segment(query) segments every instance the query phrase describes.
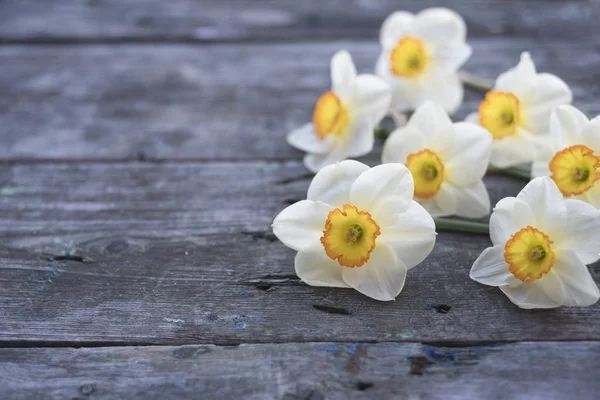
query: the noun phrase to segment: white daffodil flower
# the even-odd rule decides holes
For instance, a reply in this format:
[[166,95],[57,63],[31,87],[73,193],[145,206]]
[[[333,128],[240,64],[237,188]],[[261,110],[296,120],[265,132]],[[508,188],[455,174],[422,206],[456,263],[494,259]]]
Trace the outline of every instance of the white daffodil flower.
[[531,181],[516,198],[510,197],[499,201],[492,214],[490,222],[490,234],[493,246],[485,250],[474,263],[470,273],[471,279],[486,285],[499,287],[513,303],[522,308],[551,308],[561,306],[590,306],[598,301],[600,293],[586,266],[600,260],[600,211],[589,204],[579,200],[564,199],[558,188],[549,177],[541,177]]
[[380,34],[380,41],[382,52],[377,62],[376,73],[392,86],[392,108],[399,111],[414,109],[429,100],[434,101],[442,106],[447,112],[452,113],[457,110],[463,100],[464,90],[457,71],[471,56],[471,48],[466,42],[466,25],[460,15],[448,9],[442,8],[430,8],[422,11],[415,15],[404,11],[392,13],[383,23]]
[[492,142],[492,137],[486,130],[474,124],[462,122],[453,124],[444,110],[438,105],[428,101],[417,109],[406,126],[395,130],[386,141],[383,150],[382,163],[404,163],[413,175],[415,186],[415,200],[434,216],[456,215],[471,218],[479,218],[490,214],[490,199],[482,179],[487,170]]
[[550,116],[550,136],[543,147],[537,153],[532,169],[532,177],[550,176],[556,184],[564,197],[582,200],[588,202],[600,210],[600,115],[590,121],[582,112],[567,104],[556,108]]
[[469,115],[466,120],[480,125],[488,130],[494,138],[490,163],[496,167],[503,168],[525,163],[532,162],[536,150],[547,137],[550,113],[557,106],[572,103],[572,94],[566,83],[554,75],[546,73],[538,73],[529,53],[524,52],[518,65],[499,76],[492,91],[488,92],[479,107],[479,112]]
[[293,131],[288,135],[287,140],[290,145],[307,153],[304,158],[304,164],[311,172],[317,172],[326,166],[348,158],[357,157],[367,154],[372,150],[374,143],[373,129],[381,121],[388,111],[391,99],[390,87],[384,81],[373,75],[357,75],[351,56],[347,51],[338,51],[331,60],[331,71],[332,89],[321,96],[316,103],[313,115],[313,122]]
[[307,198],[288,207],[274,219],[273,228],[275,235],[287,246],[298,251],[295,261],[295,269],[298,276],[306,283],[313,286],[350,287],[371,298],[383,301],[394,300],[404,286],[407,270],[422,262],[432,250],[435,242],[435,223],[426,210],[413,200],[413,179],[406,167],[400,164],[387,164],[371,168],[352,159],[323,168],[314,178],[308,190]]

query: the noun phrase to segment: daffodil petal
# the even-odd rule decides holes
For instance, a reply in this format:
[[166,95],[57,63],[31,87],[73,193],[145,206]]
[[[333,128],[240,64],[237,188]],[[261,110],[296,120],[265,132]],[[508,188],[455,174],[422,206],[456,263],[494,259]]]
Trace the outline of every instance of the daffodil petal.
[[350,286],[343,280],[343,267],[336,261],[331,259],[324,253],[323,249],[307,252],[299,252],[295,258],[295,270],[298,277],[307,284],[313,286],[320,286],[346,288]]
[[322,154],[329,152],[333,148],[334,144],[333,138],[328,137],[322,140],[315,134],[313,124],[306,124],[300,128],[291,132],[287,137],[288,144],[300,150],[311,153]]
[[572,103],[572,92],[566,83],[555,75],[546,73],[536,74],[536,77],[514,91],[522,102],[528,113],[543,113],[547,118],[555,107],[564,104]]
[[464,87],[459,77],[456,73],[450,74],[436,71],[419,83],[419,88],[415,93],[418,97],[415,107],[420,105],[427,101],[432,101],[441,106],[447,113],[452,114],[457,111],[463,100],[464,94]]
[[600,181],[597,181],[594,185],[583,194],[576,197],[577,199],[582,200],[590,204],[596,208],[600,210]]
[[588,144],[588,148],[589,147],[594,150],[595,153],[600,154],[600,134],[597,133],[600,132],[600,116],[597,116],[590,121],[585,127],[582,133],[582,142]]
[[458,200],[455,194],[456,194],[448,184],[442,184],[439,190],[433,198],[431,199],[435,205],[435,207],[431,209],[424,204],[426,203],[420,203],[435,217],[440,216],[444,216],[455,215],[457,211],[458,207]]
[[434,49],[435,67],[442,71],[451,72],[456,72],[461,67],[462,67],[472,54],[471,46],[464,42],[456,42],[449,45],[440,47]]
[[407,124],[408,129],[417,130],[422,134],[429,149],[439,154],[444,154],[450,150],[454,145],[454,127],[448,115],[441,106],[431,101],[427,101],[417,108]]
[[508,197],[499,201],[496,205],[490,218],[490,236],[491,240],[494,245],[504,245],[511,237],[515,233],[529,225],[535,224],[535,217],[530,206],[522,200],[512,197]]
[[492,140],[491,134],[487,131],[479,126],[469,123],[460,122],[454,124],[454,145],[451,151],[447,153],[444,159],[446,168],[446,178],[453,183],[460,186],[474,184],[481,180],[486,173],[491,152]]
[[592,205],[582,201],[567,199],[565,202],[567,210],[567,216],[566,223],[562,228],[560,234],[556,237],[555,242],[558,249],[570,250],[575,253],[584,264],[592,264],[600,259],[600,211]]
[[481,218],[489,215],[491,206],[488,192],[483,182],[481,180],[467,186],[456,186],[449,182],[444,185],[446,190],[450,192],[454,198],[457,206],[454,215],[467,218]]
[[397,43],[399,39],[408,34],[412,30],[415,17],[412,13],[401,11],[397,11],[388,16],[384,21],[380,33],[380,43],[383,48],[389,49],[394,47]]
[[513,278],[513,274],[509,271],[509,267],[504,258],[504,244],[499,244],[484,250],[474,263],[470,271],[470,278],[479,283],[491,286],[499,286],[508,285]]
[[587,268],[576,254],[570,251],[562,251],[557,259],[550,273],[539,280],[539,284],[543,289],[547,296],[551,298],[557,303],[566,306],[575,306],[584,307],[589,306],[597,302],[600,297],[600,292],[597,285],[591,276]]
[[368,262],[361,267],[353,268],[344,268],[343,273],[343,278],[346,283],[361,293],[376,300],[385,301],[390,301],[395,299],[401,291],[405,282],[407,269],[403,262],[397,258],[391,247],[382,243],[378,243],[372,253]]
[[516,66],[501,74],[496,81],[494,90],[508,92],[513,92],[515,89],[527,84],[536,76],[536,69],[529,53],[527,52],[523,52],[520,57],[520,61]]
[[419,130],[408,127],[404,127],[394,130],[386,140],[382,152],[382,163],[406,163],[409,154],[419,152],[425,148],[425,142],[423,133]]
[[492,151],[490,155],[490,164],[500,168],[506,168],[517,165],[532,162],[535,154],[535,142],[532,137],[532,135],[525,132],[519,132],[515,135],[506,137],[502,139],[493,141],[492,146]]
[[436,237],[435,228],[435,223],[427,211],[420,205],[413,201],[411,205],[404,213],[398,214],[395,224],[385,227],[382,236],[377,240],[390,246],[395,251],[397,258],[404,262],[405,266],[409,269],[421,263],[431,252],[434,246]]
[[351,186],[359,175],[369,169],[368,165],[352,160],[347,160],[327,166],[318,172],[310,184],[307,195],[307,200],[320,201],[331,205],[334,207],[341,207],[342,205],[351,203],[349,195]]
[[332,91],[343,101],[350,99],[354,96],[354,83],[357,76],[356,70],[350,54],[344,50],[340,50],[331,58],[331,69]]
[[351,158],[363,156],[371,152],[374,146],[375,137],[373,131],[375,125],[367,121],[357,121],[351,125],[346,137],[339,140],[339,151],[345,155],[345,158]]
[[319,239],[323,235],[323,231],[329,212],[334,208],[323,202],[316,202],[309,200],[302,200],[286,208],[274,219],[272,227],[273,231],[277,238],[287,246],[297,251],[309,251],[323,247]]
[[439,46],[458,41],[465,41],[466,37],[466,24],[460,15],[450,9],[439,7],[435,7],[422,10],[416,16],[414,26],[415,32],[430,43],[434,45]]
[[525,284],[521,284],[515,287],[507,285],[499,287],[509,299],[513,303],[519,307],[524,309],[547,308],[555,308],[561,306],[561,304],[556,302],[546,294],[544,290],[540,285],[540,280],[533,281],[535,282]]
[[414,182],[411,173],[403,164],[385,164],[374,167],[362,173],[353,184],[350,191],[350,197],[351,203],[362,209],[369,210],[377,222],[380,220],[380,216],[384,218],[406,211],[412,203],[412,199],[414,192]]
[[535,178],[535,179],[528,183],[524,189],[517,195],[517,199],[521,200],[528,204],[532,211],[536,219],[535,227],[551,237],[555,237],[556,235],[560,235],[567,222],[567,207],[562,195],[554,182],[548,177]]
[[363,120],[368,121],[373,125],[379,123],[388,112],[391,102],[391,90],[389,85],[382,79],[373,75],[361,75],[356,78],[355,85],[355,96],[352,103],[354,113],[354,117]]
[[583,137],[583,133],[589,123],[587,116],[571,105],[561,105],[554,109],[550,117],[550,129],[552,137],[560,146],[562,148],[568,147],[569,145],[586,144]]

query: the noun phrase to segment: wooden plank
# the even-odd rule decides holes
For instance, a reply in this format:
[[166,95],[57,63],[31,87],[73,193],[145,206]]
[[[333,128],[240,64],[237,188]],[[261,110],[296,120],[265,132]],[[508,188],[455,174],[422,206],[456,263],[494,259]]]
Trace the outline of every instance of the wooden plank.
[[[83,160],[147,158],[212,160],[235,159],[300,159],[302,154],[286,144],[285,137],[290,130],[310,121],[315,99],[329,87],[329,59],[338,49],[346,48],[352,52],[360,71],[371,72],[380,48],[375,42],[336,42],[332,43],[263,44],[198,46],[186,45],[0,46],[0,120],[3,128],[0,132],[0,159],[76,159]],[[600,94],[591,66],[600,64],[600,53],[591,51],[587,42],[555,41],[541,42],[537,39],[523,38],[508,41],[504,39],[473,39],[474,55],[465,69],[479,76],[490,79],[517,63],[522,50],[531,50],[540,71],[551,71],[558,74],[573,87],[576,105],[588,112],[600,112],[597,99]],[[476,109],[482,98],[481,93],[468,92],[465,103],[455,118],[461,119]]]
[[[43,41],[47,42],[114,41],[133,40],[142,41],[193,41],[210,42],[228,40],[289,40],[354,38],[355,39],[376,38],[382,22],[392,12],[398,10],[418,11],[424,8],[441,5],[440,1],[430,0],[413,1],[403,0],[330,0],[325,2],[317,0],[294,1],[260,0],[242,0],[225,2],[218,0],[172,0],[168,2],[157,0],[130,0],[126,2],[118,0],[61,0],[49,2],[30,0],[3,0],[0,4],[0,40],[10,42]],[[598,5],[592,1],[520,0],[468,0],[445,0],[443,5],[459,12],[465,18],[471,37],[496,35],[521,36],[544,38],[569,38],[596,37],[600,31],[595,22],[598,16]]]
[[527,342],[501,345],[443,348],[428,345],[388,343],[322,343],[247,345],[224,347],[209,345],[173,347],[131,347],[60,349],[0,349],[0,388],[5,399],[85,399],[183,399],[200,397],[204,399],[349,399],[479,399],[526,399],[530,400],[595,399],[600,389],[598,378],[600,342]]
[[[600,340],[600,306],[540,311],[519,310],[497,289],[478,284],[467,278],[470,265],[489,243],[487,236],[441,233],[431,256],[421,266],[410,271],[405,289],[395,303],[381,303],[350,290],[307,287],[295,277],[293,265],[294,253],[275,239],[269,227],[274,216],[291,202],[304,197],[310,180],[299,162],[239,162],[191,163],[48,163],[2,165],[0,208],[0,343],[4,345],[66,344],[163,344],[332,341],[407,341],[464,342],[534,340]],[[493,175],[487,181],[494,202],[521,189],[524,183]],[[600,265],[591,268],[596,280],[600,282]]]

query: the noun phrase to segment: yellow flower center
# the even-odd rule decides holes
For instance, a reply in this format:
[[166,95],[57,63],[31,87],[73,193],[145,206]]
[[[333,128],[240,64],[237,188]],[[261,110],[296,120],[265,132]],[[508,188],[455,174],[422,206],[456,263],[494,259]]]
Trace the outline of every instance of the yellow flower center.
[[480,120],[480,124],[490,132],[496,141],[515,134],[521,118],[519,101],[517,97],[511,93],[491,91],[487,93],[485,98],[481,103],[479,107]]
[[317,136],[321,139],[324,139],[327,135],[344,133],[347,129],[350,122],[350,115],[346,107],[342,104],[340,100],[334,93],[330,91],[322,95],[318,100],[315,107],[313,115],[313,122]]
[[504,256],[505,260],[509,265],[509,270],[515,277],[523,282],[530,283],[540,278],[551,270],[555,260],[554,254],[551,248],[552,242],[545,234],[530,226],[528,226],[515,233],[505,246]]
[[583,145],[576,145],[567,148],[557,153],[549,163],[549,167],[552,173],[551,177],[565,197],[581,194],[593,187],[596,182],[600,179],[600,156],[595,156],[593,150]]
[[429,64],[429,56],[426,48],[421,40],[408,36],[406,36],[399,40],[397,44],[390,54],[391,66],[391,70],[393,74],[406,78],[415,78],[421,75],[425,70]]
[[324,233],[320,240],[324,247],[327,256],[334,260],[337,260],[340,265],[347,267],[359,267],[368,261],[371,253],[375,247],[376,238],[380,235],[380,229],[368,212],[360,211],[353,205],[343,205],[343,210],[337,208],[330,212],[326,221]]
[[444,165],[437,154],[427,149],[425,149],[417,153],[409,154],[407,158],[407,167],[413,175],[415,189],[414,196],[421,198],[429,198],[435,195],[439,190],[444,178]]

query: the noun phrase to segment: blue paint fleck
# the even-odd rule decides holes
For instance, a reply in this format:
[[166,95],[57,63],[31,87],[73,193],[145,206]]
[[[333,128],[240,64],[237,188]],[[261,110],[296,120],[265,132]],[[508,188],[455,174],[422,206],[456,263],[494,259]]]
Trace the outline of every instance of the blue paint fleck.
[[354,343],[349,344],[349,345],[347,350],[348,354],[354,355],[356,352],[357,345],[358,344]]
[[332,352],[338,351],[339,350],[339,346],[336,344],[331,344],[329,345],[320,347],[319,349],[323,351]]
[[247,324],[243,321],[247,319],[247,316],[243,315],[239,315],[241,316],[237,316],[233,319],[235,328],[238,329],[245,329],[247,326]]
[[252,293],[247,291],[244,291],[239,293],[239,295],[242,297],[252,297],[255,295]]

